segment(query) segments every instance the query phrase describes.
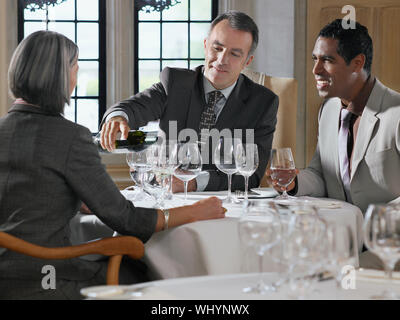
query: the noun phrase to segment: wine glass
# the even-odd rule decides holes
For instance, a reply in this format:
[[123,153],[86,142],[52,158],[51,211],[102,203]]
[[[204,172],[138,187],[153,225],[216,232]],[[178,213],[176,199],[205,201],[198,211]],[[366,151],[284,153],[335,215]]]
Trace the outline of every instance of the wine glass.
[[187,201],[187,192],[188,182],[198,176],[202,169],[202,160],[199,148],[197,143],[178,143],[177,166],[174,172],[174,176],[184,182],[185,202]]
[[258,167],[259,163],[258,148],[256,144],[243,144],[245,145],[240,144],[237,148],[235,155],[235,160],[237,169],[239,174],[243,175],[245,182],[245,191],[244,204],[248,204],[248,189],[249,177],[252,176]]
[[176,140],[168,140],[159,146],[159,153],[158,158],[159,167],[163,170],[166,179],[168,183],[168,189],[164,197],[171,200],[173,196],[172,191],[172,177],[176,168],[178,167],[178,144]]
[[238,171],[234,157],[237,152],[238,148],[241,144],[241,139],[224,138],[220,138],[218,145],[214,153],[214,161],[217,168],[228,176],[228,196],[222,201],[225,203],[236,203],[238,202],[236,198],[232,197],[231,187],[232,181],[232,175]]
[[131,178],[139,185],[139,192],[136,196],[134,200],[139,201],[145,199],[144,185],[144,181],[151,178],[150,172],[152,168],[152,161],[150,161],[149,149],[137,152],[130,152],[126,154],[126,160],[131,170],[130,171]]
[[270,167],[271,173],[271,178],[277,181],[278,186],[284,188],[283,194],[275,198],[277,200],[283,200],[296,199],[296,197],[289,196],[286,189],[292,182],[296,176],[296,171],[295,164],[292,153],[290,148],[281,148],[277,149],[272,149],[271,154],[271,163]]
[[346,225],[340,225],[336,223],[329,222],[327,226],[326,238],[326,255],[325,268],[334,275],[336,282],[336,288],[341,290],[341,284],[343,277],[343,268],[348,265],[356,266],[357,252],[357,248],[353,232],[350,226]]
[[316,276],[324,267],[324,242],[327,226],[325,221],[318,216],[316,208],[299,202],[296,206],[291,207],[291,211],[294,217],[294,221],[290,232],[285,239],[283,246],[283,251],[282,255],[288,266],[289,282],[289,295],[297,299],[302,299],[306,298],[308,294],[312,292],[315,282]]
[[394,292],[390,287],[393,283],[393,279],[392,274],[394,270],[396,262],[400,259],[400,212],[399,208],[393,205],[388,205],[370,204],[366,212],[363,228],[364,242],[368,249],[379,257],[382,261],[385,267],[385,272],[388,283],[388,288],[383,293],[377,296],[373,296],[374,299],[400,299],[399,295]]
[[263,261],[265,253],[277,244],[281,238],[281,227],[279,215],[275,205],[271,202],[249,202],[247,208],[247,209],[240,219],[238,224],[240,241],[246,246],[253,248],[258,256],[258,262],[260,278],[257,284],[252,287],[247,287],[243,289],[243,292],[248,293],[257,293],[262,294],[276,290],[275,286],[265,284],[263,278]]

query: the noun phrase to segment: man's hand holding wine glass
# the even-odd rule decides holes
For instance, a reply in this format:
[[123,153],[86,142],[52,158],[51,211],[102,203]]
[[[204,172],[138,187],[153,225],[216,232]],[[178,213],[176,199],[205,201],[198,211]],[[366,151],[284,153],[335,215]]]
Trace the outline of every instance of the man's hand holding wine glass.
[[280,149],[273,149],[271,152],[271,157],[270,166],[266,173],[269,183],[279,192],[283,192],[282,196],[281,196],[276,199],[283,200],[287,200],[291,198],[287,193],[295,187],[295,178],[299,171],[295,166],[294,159],[290,148],[284,148]]

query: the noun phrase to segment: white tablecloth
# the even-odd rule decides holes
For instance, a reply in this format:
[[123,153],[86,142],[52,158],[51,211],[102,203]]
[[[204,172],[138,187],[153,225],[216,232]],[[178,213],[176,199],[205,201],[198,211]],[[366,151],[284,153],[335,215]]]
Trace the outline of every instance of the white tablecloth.
[[[250,256],[241,246],[238,234],[238,218],[242,213],[242,205],[228,205],[226,219],[202,221],[184,225],[154,234],[150,240],[145,244],[145,260],[149,267],[153,280],[208,275],[231,274],[246,272],[257,271],[254,261],[255,257]],[[96,217],[92,215],[78,215],[74,220],[71,227],[73,244],[77,244],[96,239],[115,235],[113,231],[106,226]],[[357,236],[359,249],[362,245],[361,229],[362,225],[362,213],[359,208],[344,202],[339,202],[339,208],[332,209],[322,208],[318,212],[327,221],[335,221],[340,224],[349,225]],[[165,202],[167,207],[174,207],[195,202],[213,195],[223,198],[227,192],[219,192],[213,193],[205,192],[203,193],[189,193],[187,202],[184,203],[183,195],[174,195],[174,200]],[[267,254],[264,271],[277,271],[277,266],[270,262]],[[136,206],[147,207],[152,206],[154,202],[148,201],[135,202]],[[124,195],[129,197],[129,192],[124,191]]]
[[[273,300],[296,299],[300,298],[298,292],[292,291],[288,285],[278,288],[277,292],[273,292],[261,295],[253,293],[243,293],[241,289],[256,284],[259,278],[259,274],[236,274],[234,275],[206,276],[155,281],[131,286],[107,286],[86,288],[83,292],[89,294],[88,298],[116,299],[161,300]],[[349,286],[347,290],[341,288],[337,289],[336,284],[334,280],[316,282],[312,289],[302,298],[306,299],[327,300],[359,300],[370,299],[382,293],[387,287],[387,283],[383,278],[373,279],[359,277],[358,271],[356,274],[355,287]],[[264,282],[268,284],[277,280],[277,274],[273,273],[264,274]],[[134,291],[136,289],[142,292],[142,296],[136,297],[127,292],[122,292],[121,289],[126,289]],[[400,294],[400,282],[398,279],[395,284],[391,286],[395,293]]]

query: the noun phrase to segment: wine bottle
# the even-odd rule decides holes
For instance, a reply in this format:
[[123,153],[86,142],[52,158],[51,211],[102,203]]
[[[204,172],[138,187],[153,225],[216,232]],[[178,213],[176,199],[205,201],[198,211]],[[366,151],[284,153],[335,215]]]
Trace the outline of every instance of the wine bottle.
[[[158,132],[156,131],[152,131],[146,132],[138,130],[129,131],[128,136],[126,140],[115,140],[115,148],[112,153],[126,153],[134,151],[139,152],[144,150],[153,144],[159,141]],[[100,152],[107,153],[109,152],[102,148],[100,142],[100,133],[94,138],[94,142],[97,146]]]

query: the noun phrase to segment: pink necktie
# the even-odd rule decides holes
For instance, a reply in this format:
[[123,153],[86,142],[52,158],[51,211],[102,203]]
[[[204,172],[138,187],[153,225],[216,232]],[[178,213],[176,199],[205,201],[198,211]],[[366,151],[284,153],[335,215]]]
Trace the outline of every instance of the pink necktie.
[[350,122],[352,113],[347,110],[343,108],[341,111],[341,125],[339,130],[338,139],[339,165],[340,163],[340,174],[345,192],[347,202],[352,202],[351,198],[350,189],[350,172],[349,167],[348,146],[348,142]]

